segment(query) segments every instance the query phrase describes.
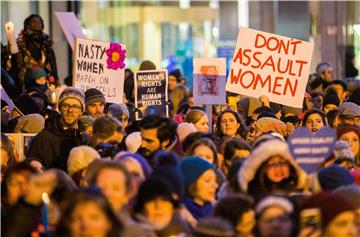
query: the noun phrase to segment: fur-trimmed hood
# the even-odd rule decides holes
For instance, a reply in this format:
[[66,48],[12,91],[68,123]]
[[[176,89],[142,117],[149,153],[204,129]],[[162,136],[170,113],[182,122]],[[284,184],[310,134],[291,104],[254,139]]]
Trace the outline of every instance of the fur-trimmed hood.
[[290,152],[288,145],[284,142],[277,139],[273,139],[265,142],[259,145],[256,149],[252,151],[251,155],[247,158],[239,171],[238,180],[240,188],[244,191],[248,193],[248,186],[250,182],[254,179],[257,172],[261,165],[272,156],[276,155],[280,155],[289,162],[291,166],[293,166],[296,171],[298,177],[298,181],[297,188],[304,188],[306,184],[307,180],[307,175],[303,169],[299,166],[293,158]]

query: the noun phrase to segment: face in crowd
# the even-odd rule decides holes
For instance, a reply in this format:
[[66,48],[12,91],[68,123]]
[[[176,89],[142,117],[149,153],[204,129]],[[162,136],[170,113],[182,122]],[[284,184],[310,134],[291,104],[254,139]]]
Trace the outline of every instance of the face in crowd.
[[67,98],[61,103],[60,108],[61,117],[63,124],[67,127],[73,127],[77,125],[77,122],[80,117],[81,117],[82,113],[82,107],[81,102],[74,98]]
[[141,129],[141,134],[142,142],[140,148],[140,152],[142,155],[146,157],[150,157],[158,151],[158,150],[166,148],[170,141],[168,140],[161,142],[157,136],[158,128],[152,128],[150,129]]
[[156,197],[156,198],[147,202],[146,203],[144,207],[144,214],[146,218],[152,225],[156,230],[160,230],[164,228],[168,225],[169,225],[173,217],[174,212],[174,208],[173,203],[165,198],[160,197]]
[[360,147],[360,139],[356,133],[352,131],[345,133],[342,136],[341,134],[340,140],[346,141],[348,143],[351,150],[354,156],[355,156],[359,155]]
[[313,132],[317,132],[320,128],[324,127],[324,125],[322,117],[318,113],[314,113],[310,115],[309,115],[306,121],[305,120],[305,125],[309,130]]
[[223,134],[226,135],[231,136],[235,136],[237,133],[238,128],[242,125],[239,123],[233,113],[227,112],[222,115],[220,119],[221,119],[220,124],[221,127],[220,128]]
[[204,115],[195,123],[194,124],[195,128],[200,132],[207,133],[209,132],[209,120],[206,114]]
[[198,178],[193,187],[195,189],[191,192],[193,193],[192,195],[195,202],[196,203],[200,205],[203,205],[208,202],[212,202],[215,200],[216,192],[218,185],[216,179],[216,175],[214,169],[210,169],[206,171]]
[[272,207],[267,208],[261,215],[258,220],[258,230],[261,237],[289,237],[291,236],[292,228],[292,222],[289,215],[281,208],[276,206],[272,206]]
[[97,102],[90,104],[86,106],[86,109],[87,113],[95,119],[100,117],[104,115],[105,104],[101,102]]
[[266,175],[269,180],[275,183],[278,183],[285,179],[287,179],[290,175],[289,162],[285,159],[282,157],[278,155],[272,157],[267,161],[266,166]]

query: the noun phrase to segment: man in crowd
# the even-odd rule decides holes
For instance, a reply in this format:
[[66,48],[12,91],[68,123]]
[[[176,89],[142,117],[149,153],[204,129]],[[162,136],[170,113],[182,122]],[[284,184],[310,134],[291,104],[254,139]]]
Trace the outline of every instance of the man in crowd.
[[84,93],[80,90],[72,87],[68,87],[60,94],[59,103],[60,116],[49,121],[47,121],[46,127],[41,132],[36,135],[30,145],[28,158],[26,159],[30,160],[31,165],[38,169],[58,168],[67,171],[67,159],[70,151],[73,147],[88,143],[89,138],[78,131],[78,121],[85,109]]
[[87,90],[86,89],[85,94],[86,112],[95,119],[100,117],[104,115],[104,111],[106,103],[105,97],[104,96],[100,90],[93,88],[91,88]]
[[350,102],[345,102],[338,107],[339,113],[340,122],[342,125],[347,124],[355,125],[360,126],[360,106],[354,103]]
[[159,117],[154,115],[150,115],[142,119],[140,125],[141,131],[140,129],[142,141],[138,152],[148,159],[149,163],[151,164],[153,163],[152,158],[155,153],[160,150],[164,150],[169,151],[174,149],[178,142],[176,131],[177,126],[170,119],[166,118]]

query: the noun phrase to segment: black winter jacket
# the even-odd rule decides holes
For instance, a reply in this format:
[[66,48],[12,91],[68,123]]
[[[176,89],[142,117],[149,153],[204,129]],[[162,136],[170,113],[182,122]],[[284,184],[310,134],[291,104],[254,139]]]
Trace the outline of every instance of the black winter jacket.
[[43,165],[45,169],[54,168],[58,168],[67,171],[67,162],[68,156],[72,148],[81,145],[85,145],[89,143],[90,137],[76,129],[71,129],[71,128],[64,130],[61,120],[60,116],[54,119],[46,120],[46,126],[41,132],[36,135],[30,145],[27,160],[34,160],[38,161]]

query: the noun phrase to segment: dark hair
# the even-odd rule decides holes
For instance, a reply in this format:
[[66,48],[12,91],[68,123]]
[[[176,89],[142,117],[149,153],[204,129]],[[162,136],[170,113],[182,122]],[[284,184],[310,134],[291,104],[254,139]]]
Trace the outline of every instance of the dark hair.
[[321,116],[324,126],[327,126],[326,116],[324,112],[318,109],[314,108],[309,110],[305,113],[303,120],[303,126],[305,126],[307,120],[310,115],[315,114],[319,114]]
[[355,89],[350,96],[348,100],[348,102],[352,102],[358,105],[360,105],[360,87],[359,87]]
[[336,110],[332,110],[327,113],[326,116],[328,124],[330,127],[334,128],[334,123],[337,116],[339,116],[339,110],[335,109]]
[[208,137],[207,135],[202,132],[195,132],[190,134],[184,139],[186,140],[184,140],[182,145],[183,147],[183,151],[185,152],[195,141],[199,139]]
[[345,81],[337,79],[338,80],[334,80],[329,83],[329,85],[340,85],[343,89],[343,91],[346,91],[347,90],[347,86]]
[[203,145],[211,149],[213,156],[214,159],[213,164],[214,165],[219,168],[219,164],[217,152],[216,147],[214,143],[211,139],[205,137],[203,138],[199,138],[201,139],[197,140],[186,150],[185,155],[186,156],[193,156],[194,150],[199,146]]
[[44,30],[44,22],[41,16],[37,14],[31,14],[31,15],[27,17],[24,21],[23,26],[24,24],[24,28],[25,30],[30,23],[32,19],[36,17],[40,19],[42,26],[42,30]]
[[247,132],[247,130],[243,122],[238,113],[234,111],[231,109],[226,109],[219,114],[216,120],[215,133],[216,136],[220,138],[221,138],[225,135],[221,130],[221,120],[222,116],[226,113],[232,113],[235,118],[238,124],[240,124],[239,129],[238,127],[237,134],[238,134],[242,137],[245,137]]
[[101,117],[96,119],[93,124],[93,135],[90,143],[93,148],[96,144],[98,138],[105,139],[110,137],[116,132],[122,133],[122,126],[120,122],[116,119],[109,116],[103,116]]
[[158,117],[160,116],[154,115],[150,115],[145,117],[141,120],[140,125],[141,129],[147,130],[148,129],[157,129],[157,138],[159,139],[160,143],[167,140],[173,141],[176,136],[176,133],[177,125],[172,121],[168,118]]
[[227,175],[227,179],[229,183],[230,189],[237,193],[241,192],[241,191],[238,180],[238,175],[239,171],[243,164],[245,160],[246,159],[234,159],[230,167]]
[[216,217],[220,217],[227,220],[235,227],[237,226],[243,215],[244,214],[252,209],[254,203],[253,199],[249,196],[244,194],[238,194],[234,195],[230,195],[220,200],[217,204],[215,208],[214,215]]
[[91,190],[82,190],[72,193],[71,197],[67,199],[64,206],[65,206],[62,212],[56,232],[61,236],[71,236],[70,227],[72,221],[72,217],[73,213],[77,206],[82,204],[89,203],[93,203],[97,205],[104,213],[108,221],[110,222],[111,226],[109,233],[106,235],[109,237],[115,237],[120,236],[121,231],[123,225],[116,216],[113,211],[111,206],[107,200],[99,191]]
[[236,149],[246,150],[251,151],[251,147],[245,142],[239,139],[235,138],[231,138],[225,145],[224,150],[224,161],[226,164],[226,161],[231,161],[234,156]]
[[56,202],[60,203],[69,193],[70,192],[75,191],[77,190],[77,186],[70,176],[65,172],[63,170],[57,169],[52,169],[48,170],[54,172],[57,178],[57,183],[54,190],[51,195],[51,198],[55,200]]

